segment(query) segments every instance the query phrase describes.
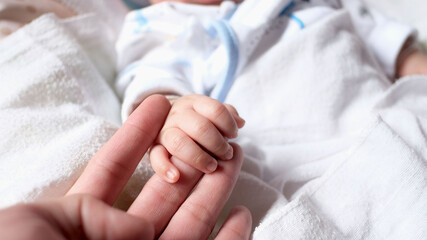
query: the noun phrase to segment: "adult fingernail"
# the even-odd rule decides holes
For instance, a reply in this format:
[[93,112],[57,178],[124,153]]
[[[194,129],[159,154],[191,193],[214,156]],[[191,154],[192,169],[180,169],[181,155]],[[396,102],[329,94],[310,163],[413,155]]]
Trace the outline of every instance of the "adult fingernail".
[[228,145],[228,147],[227,151],[225,155],[225,160],[229,160],[233,158],[233,153],[234,151],[232,146],[230,145]]
[[216,170],[218,165],[218,164],[216,160],[212,160],[208,163],[207,168],[207,170],[210,172],[212,172]]

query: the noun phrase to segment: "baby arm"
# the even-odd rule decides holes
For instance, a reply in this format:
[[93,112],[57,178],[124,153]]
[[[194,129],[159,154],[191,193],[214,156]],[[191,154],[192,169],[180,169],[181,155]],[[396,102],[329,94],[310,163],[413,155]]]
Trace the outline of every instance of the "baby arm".
[[238,114],[235,108],[230,105],[222,103],[209,97],[201,95],[187,95],[171,101],[172,106],[164,125],[157,139],[157,143],[152,148],[150,152],[150,161],[155,172],[168,182],[176,182],[179,178],[179,171],[170,161],[171,157],[178,158],[191,166],[205,173],[210,173],[216,170],[218,164],[216,159],[227,160],[233,159],[233,149],[227,140],[237,137],[238,128],[242,128],[245,122]]

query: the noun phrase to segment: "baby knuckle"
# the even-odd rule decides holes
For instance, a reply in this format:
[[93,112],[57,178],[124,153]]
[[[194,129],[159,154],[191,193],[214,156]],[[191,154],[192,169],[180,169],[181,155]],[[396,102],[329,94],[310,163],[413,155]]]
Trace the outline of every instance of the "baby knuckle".
[[220,155],[226,154],[228,149],[228,144],[224,141],[222,139],[220,140],[214,145],[213,152]]
[[219,102],[216,102],[211,105],[210,113],[211,112],[213,118],[215,119],[219,118],[224,114],[225,114],[227,110],[225,106]]
[[204,152],[199,151],[194,154],[193,159],[195,166],[198,166],[200,168],[204,167],[204,166],[207,161],[206,154],[205,156]]
[[180,110],[176,108],[178,107],[172,107],[170,111],[169,110],[168,118],[173,118],[177,116],[178,114],[179,116]]
[[206,122],[207,121],[203,121],[201,122],[197,122],[194,127],[195,131],[195,132],[198,137],[207,135],[209,133],[211,125]]
[[187,143],[186,142],[186,137],[181,134],[177,132],[180,130],[170,129],[169,129],[164,132],[163,137],[164,141],[167,143],[165,147],[170,151],[175,153],[178,152],[182,151],[182,150]]
[[232,111],[237,112],[236,108],[232,105],[230,104],[224,104],[224,105],[228,110],[232,112]]
[[186,144],[185,145],[185,140],[180,136],[175,136],[171,138],[171,143],[170,147],[172,152],[181,152]]

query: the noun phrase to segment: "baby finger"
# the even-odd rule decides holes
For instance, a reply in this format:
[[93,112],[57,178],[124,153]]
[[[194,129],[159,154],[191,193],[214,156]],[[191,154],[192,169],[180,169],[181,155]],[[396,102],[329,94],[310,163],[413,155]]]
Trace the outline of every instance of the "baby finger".
[[160,175],[163,179],[167,181],[167,182],[174,183],[178,181],[180,176],[178,169],[172,164],[169,157],[169,153],[167,151],[163,146],[158,144],[152,147],[149,154],[149,157],[152,167],[156,173],[156,174]]
[[176,120],[177,126],[191,138],[211,154],[223,160],[227,160],[232,159],[233,155],[233,149],[226,139],[222,135],[216,127],[216,126],[203,116],[199,115],[197,112],[191,111],[187,111],[180,118]]
[[211,155],[207,153],[186,134],[182,130],[178,128],[169,128],[161,131],[159,135],[159,141],[168,151],[172,155],[201,171],[205,173],[210,173],[216,170],[218,164],[216,160]]

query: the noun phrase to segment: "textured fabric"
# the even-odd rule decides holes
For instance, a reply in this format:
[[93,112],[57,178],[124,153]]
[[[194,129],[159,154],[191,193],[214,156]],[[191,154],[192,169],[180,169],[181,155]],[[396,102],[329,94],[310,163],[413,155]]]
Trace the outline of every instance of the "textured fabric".
[[71,186],[93,154],[110,138],[120,124],[119,115],[120,104],[109,84],[115,77],[115,57],[112,39],[107,38],[105,26],[93,14],[60,21],[55,15],[45,15],[22,28],[0,42],[0,79],[2,87],[0,89],[0,133],[2,137],[0,141],[0,190],[1,194],[0,203],[1,207],[21,201],[27,201],[42,197],[61,195]]
[[99,21],[108,26],[105,30],[108,37],[109,38],[116,40],[117,37],[122,27],[124,16],[128,11],[124,3],[120,0],[110,0],[106,1],[86,0],[87,1],[79,0],[58,0],[70,8],[79,15],[90,13],[95,14]]
[[[287,36],[285,44],[278,44],[268,49],[256,49],[250,67],[242,71],[229,95],[229,102],[236,106],[246,123],[237,140],[244,150],[245,161],[235,189],[221,217],[235,204],[243,204],[251,210],[254,221],[253,239],[426,239],[426,168],[427,150],[425,133],[427,129],[426,107],[427,78],[421,76],[402,79],[391,85],[377,62],[372,57],[361,40],[354,32],[349,13],[335,12],[299,34]],[[0,42],[0,136],[0,206],[4,207],[18,202],[60,195],[67,191],[96,150],[106,142],[119,126],[120,103],[111,88],[115,75],[114,32],[119,31],[120,17],[102,8],[90,8],[101,1],[68,2],[67,6],[82,6],[72,9],[81,15],[64,21],[50,14],[37,19]],[[117,204],[123,208],[129,205],[152,172],[144,158]],[[275,41],[275,34],[286,21],[279,21],[270,27],[264,41]],[[113,24],[105,24],[107,16]]]
[[425,226],[427,209],[425,203],[427,191],[426,170],[426,112],[424,108],[427,99],[424,95],[427,82],[427,77],[402,78],[397,84],[391,85],[364,45],[353,32],[349,14],[343,12],[337,12],[324,19],[315,26],[298,35],[288,38],[287,43],[272,47],[237,79],[229,95],[228,102],[237,108],[240,114],[246,121],[245,127],[240,131],[238,140],[245,153],[243,172],[228,206],[242,204],[250,208],[254,218],[254,239],[424,239],[427,235]]
[[[108,7],[101,1],[62,0],[62,3],[76,13],[75,17],[60,19],[54,14],[43,15],[0,41],[0,112],[1,135],[0,144],[0,208],[21,202],[26,202],[49,197],[62,196],[71,187],[95,152],[113,135],[120,125],[120,103],[112,87],[116,74],[116,56],[114,45],[124,17],[127,11],[120,1],[109,1]],[[139,166],[117,202],[117,206],[124,208],[136,197],[145,182],[153,173],[146,159]]]
[[30,1],[8,0],[2,0],[0,3],[0,40],[18,29],[24,25],[28,23],[42,15],[46,13],[52,13],[56,14],[59,18],[68,18],[75,15],[74,11],[66,6],[65,6],[60,2],[53,0],[38,0]]
[[[352,23],[355,27],[354,31],[368,47],[383,71],[391,78],[395,77],[396,60],[406,39],[417,34],[414,29],[384,17],[374,10],[367,9],[363,2],[354,0],[332,1],[319,0],[309,1],[273,0],[267,4],[261,1],[247,0],[237,7],[233,2],[225,1],[219,6],[210,6],[186,4],[175,2],[163,2],[128,14],[117,45],[119,57],[118,63],[120,74],[116,84],[117,91],[123,99],[122,116],[123,121],[143,99],[154,93],[173,93],[179,95],[194,93],[217,97],[218,87],[223,86],[224,75],[230,68],[230,63],[238,61],[235,75],[239,75],[243,69],[251,66],[250,57],[256,59],[263,54],[265,50],[277,44],[286,44],[286,39],[298,34],[315,25],[323,18],[340,9],[346,9],[350,14]],[[211,36],[208,31],[218,19],[227,20],[234,31],[238,44],[238,58],[229,59],[230,54],[220,39]],[[266,32],[270,37],[265,37]]]

